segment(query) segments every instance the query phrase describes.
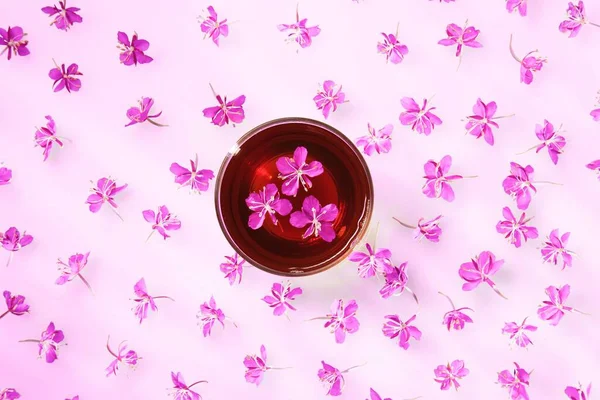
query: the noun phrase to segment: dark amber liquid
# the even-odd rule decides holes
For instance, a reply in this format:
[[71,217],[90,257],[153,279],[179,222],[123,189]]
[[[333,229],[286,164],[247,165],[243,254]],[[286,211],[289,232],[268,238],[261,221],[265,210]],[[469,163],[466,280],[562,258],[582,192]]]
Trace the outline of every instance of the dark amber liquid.
[[[309,120],[298,120],[286,121],[280,120],[257,128],[240,141],[239,151],[223,163],[217,197],[217,210],[221,218],[221,224],[233,246],[249,261],[259,267],[278,274],[289,275],[312,274],[325,269],[345,257],[366,229],[371,214],[373,190],[369,173],[361,155],[352,143],[332,128],[318,122]],[[288,216],[277,215],[278,225],[273,224],[268,214],[261,229],[253,230],[248,227],[248,218],[252,212],[246,205],[245,200],[251,192],[257,192],[270,183],[275,183],[280,191],[280,196],[291,201],[293,208],[292,212],[300,210],[304,199],[310,195],[315,196],[323,206],[333,203],[338,207],[339,213],[333,225],[337,237],[329,243],[318,237],[301,238],[306,228],[296,228],[290,225]],[[316,160],[323,164],[324,173],[312,179],[313,186],[306,192],[301,185],[295,198],[281,194],[281,180],[275,163],[279,157],[292,157],[297,146],[304,146],[308,151],[307,163]]]

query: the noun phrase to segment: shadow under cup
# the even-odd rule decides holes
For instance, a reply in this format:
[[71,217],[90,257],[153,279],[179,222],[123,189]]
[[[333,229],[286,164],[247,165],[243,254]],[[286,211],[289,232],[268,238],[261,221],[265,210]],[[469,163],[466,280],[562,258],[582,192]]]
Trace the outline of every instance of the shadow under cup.
[[[330,126],[314,120],[299,118],[285,118],[267,122],[253,129],[243,136],[225,158],[217,176],[215,192],[215,201],[217,216],[224,235],[237,253],[254,266],[274,274],[288,276],[298,276],[314,274],[325,270],[344,260],[363,237],[371,219],[374,193],[370,173],[363,157],[353,143],[340,132]],[[316,197],[322,206],[334,203],[340,212],[332,224],[337,236],[329,243],[314,235],[306,238],[302,237],[306,229],[293,227],[289,222],[289,216],[277,215],[278,223],[274,225],[268,214],[261,228],[254,230],[248,226],[248,219],[252,212],[246,204],[246,198],[253,192],[258,192],[271,183],[276,185],[282,198],[288,199],[293,205],[292,212],[301,210],[303,200],[310,195]],[[322,163],[324,170],[322,174],[311,179],[312,187],[306,192],[301,185],[295,198],[281,194],[281,180],[275,162],[281,157],[291,157],[298,146],[304,146],[308,151],[306,164],[316,160]]]

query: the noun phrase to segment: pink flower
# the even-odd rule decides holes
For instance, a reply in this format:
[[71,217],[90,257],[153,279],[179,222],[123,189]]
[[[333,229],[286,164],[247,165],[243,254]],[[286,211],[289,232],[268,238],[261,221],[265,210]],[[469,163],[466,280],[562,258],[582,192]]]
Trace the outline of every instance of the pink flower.
[[534,239],[538,237],[538,231],[536,227],[525,226],[534,217],[526,218],[524,211],[521,215],[518,221],[517,221],[509,207],[504,207],[502,213],[505,220],[499,221],[496,226],[497,233],[505,234],[506,239],[517,248],[521,246],[523,239],[526,243],[528,239]]
[[40,10],[49,16],[53,16],[56,15],[50,25],[55,25],[57,29],[67,31],[75,23],[82,23],[82,17],[76,13],[81,10],[76,7],[66,7],[66,0],[59,0],[59,4],[60,8],[55,5],[51,6],[44,7]]
[[87,197],[86,204],[89,204],[89,209],[93,214],[99,211],[104,203],[108,203],[114,213],[123,221],[122,217],[115,211],[118,206],[114,200],[114,196],[126,188],[128,185],[117,186],[116,181],[109,177],[103,177],[98,180],[96,188],[91,189],[92,194]]
[[569,31],[569,38],[573,38],[577,36],[583,25],[588,24],[598,27],[600,27],[600,25],[591,22],[586,19],[585,10],[583,1],[579,1],[575,6],[573,2],[569,2],[567,11],[567,20],[562,21],[559,26],[559,31],[564,33]]
[[317,94],[313,99],[318,110],[322,110],[322,113],[325,119],[329,118],[330,113],[337,110],[338,106],[346,102],[345,98],[345,94],[342,90],[342,85],[336,85],[334,81],[330,80],[323,81],[322,87],[318,90]]
[[[393,400],[390,398],[385,398],[385,399],[380,396],[373,388],[370,388],[370,395],[371,399],[369,400]],[[365,399],[368,400],[370,399]]]
[[59,258],[57,262],[59,272],[61,273],[61,276],[54,282],[58,285],[63,285],[66,283],[71,281],[78,276],[91,292],[92,291],[91,287],[87,281],[81,273],[83,269],[87,264],[88,259],[90,252],[88,252],[84,254],[77,253],[69,257],[68,264],[65,263]]
[[469,370],[464,366],[464,361],[460,360],[454,360],[453,362],[445,365],[440,365],[433,371],[436,377],[434,380],[441,384],[440,390],[449,390],[453,385],[457,391],[460,386],[458,380],[464,378],[469,374]]
[[406,126],[411,125],[411,129],[421,134],[429,135],[435,128],[435,125],[442,125],[442,120],[431,111],[437,109],[434,107],[427,108],[428,99],[424,99],[422,108],[419,106],[413,98],[405,97],[400,100],[402,105],[406,111],[401,113],[399,119],[402,125]]
[[33,237],[29,235],[24,231],[22,235],[17,228],[11,227],[4,233],[0,232],[0,245],[6,250],[10,252],[6,266],[10,264],[14,253],[20,250],[24,247],[28,245],[33,241]]
[[400,43],[398,39],[398,25],[395,34],[386,34],[382,32],[381,34],[384,38],[382,42],[377,42],[377,50],[379,54],[386,54],[386,62],[390,62],[390,61],[394,64],[398,64],[402,62],[405,56],[409,51],[407,46]]
[[514,11],[518,10],[519,14],[523,17],[527,15],[527,1],[529,0],[507,0],[506,7],[509,13],[513,13]]
[[201,31],[205,34],[204,38],[210,37],[217,46],[219,46],[219,36],[227,37],[229,32],[229,28],[227,24],[227,18],[219,22],[218,19],[217,14],[213,6],[207,7],[208,15],[205,14],[197,18],[200,20],[200,25]]
[[121,52],[119,58],[121,63],[127,66],[142,64],[146,64],[152,62],[153,58],[144,54],[144,51],[147,51],[150,45],[148,40],[138,39],[138,35],[135,31],[130,42],[127,34],[123,32],[119,31],[117,37],[119,43],[117,47]]
[[308,196],[303,201],[302,210],[294,212],[290,215],[290,224],[297,228],[302,228],[309,225],[302,237],[305,239],[313,235],[315,238],[320,237],[327,242],[331,242],[336,238],[336,233],[333,227],[333,222],[337,217],[339,212],[337,206],[333,204],[328,204],[322,207],[319,201],[313,196]]
[[563,264],[562,268],[563,270],[567,267],[572,267],[572,255],[576,253],[566,249],[570,235],[570,232],[566,232],[561,236],[559,236],[559,229],[553,229],[547,240],[544,244],[544,246],[541,250],[542,257],[544,263],[549,262],[557,266],[560,258]]
[[553,125],[549,121],[545,120],[543,126],[536,123],[536,135],[542,143],[530,149],[536,148],[536,153],[547,147],[550,158],[555,165],[558,163],[559,154],[563,154],[563,150],[566,145],[566,139],[557,133],[559,132],[555,130]]
[[377,154],[388,153],[392,147],[391,135],[393,130],[393,124],[386,124],[384,127],[377,131],[368,123],[368,130],[369,134],[358,138],[356,146],[363,147],[364,154],[371,156],[375,151]]
[[547,287],[545,290],[546,295],[549,297],[550,301],[543,301],[543,306],[538,307],[537,314],[542,320],[549,321],[551,326],[557,326],[565,314],[565,312],[571,312],[575,311],[581,313],[580,311],[568,306],[564,305],[564,303],[568,298],[570,294],[570,285],[566,284],[559,288],[552,286]]
[[591,382],[586,389],[585,391],[581,386],[580,384],[578,388],[570,386],[567,386],[564,393],[568,396],[569,400],[590,400],[591,384]]
[[232,256],[225,256],[227,262],[220,264],[220,268],[221,272],[225,273],[225,278],[229,280],[229,285],[233,286],[237,278],[239,284],[241,283],[243,271],[244,264],[245,260],[236,253]]
[[16,400],[21,398],[21,395],[13,388],[6,388],[1,390],[0,391],[0,400]]
[[435,243],[439,242],[439,238],[442,233],[442,229],[438,226],[443,215],[438,215],[437,217],[431,220],[427,221],[423,218],[419,218],[417,226],[410,225],[405,223],[394,217],[392,218],[403,226],[413,230],[413,239],[420,241],[424,238],[430,241]]
[[268,304],[273,310],[273,315],[278,316],[285,314],[288,309],[295,311],[297,310],[289,302],[295,300],[295,297],[301,295],[303,292],[301,287],[291,288],[291,283],[289,281],[281,283],[274,283],[271,290],[272,295],[265,296],[262,300]]
[[165,127],[169,125],[160,124],[152,119],[158,117],[162,114],[162,110],[158,113],[153,115],[149,115],[151,109],[154,104],[154,100],[149,97],[143,97],[138,101],[139,107],[131,107],[127,110],[126,115],[130,122],[124,126],[126,127],[147,121],[153,125],[160,127]]
[[473,108],[473,115],[467,117],[468,122],[465,127],[468,133],[480,139],[482,136],[487,143],[493,146],[494,144],[494,138],[491,126],[499,129],[499,125],[493,120],[512,116],[495,116],[497,109],[496,102],[493,101],[486,104],[479,98]]
[[204,116],[211,119],[212,124],[221,127],[227,124],[231,121],[233,126],[237,123],[243,122],[245,115],[243,105],[246,99],[246,96],[242,95],[227,103],[227,97],[221,98],[221,96],[217,95],[211,84],[209,85],[219,105],[217,106],[205,108],[203,111]]
[[466,21],[464,29],[453,23],[447,26],[446,31],[448,38],[440,40],[438,44],[445,46],[452,46],[457,45],[456,57],[461,56],[463,45],[468,47],[477,48],[483,47],[483,45],[476,40],[480,32],[479,30],[472,26],[467,27],[468,21]]
[[78,64],[73,63],[65,70],[65,64],[63,64],[59,67],[54,61],[55,67],[49,71],[49,77],[54,80],[53,86],[54,92],[58,92],[65,88],[70,93],[72,91],[77,92],[81,87],[81,80],[76,77],[84,75],[78,71]]
[[200,306],[200,310],[196,317],[199,319],[198,324],[202,326],[203,336],[206,337],[211,335],[212,329],[214,325],[215,321],[217,321],[221,324],[223,328],[225,327],[224,323],[227,318],[224,313],[221,309],[217,307],[216,302],[212,295],[209,302],[205,302]]
[[[383,272],[385,280],[384,286],[382,288],[379,292],[382,298],[385,299],[389,298],[393,296],[402,294],[404,290],[411,291],[406,286],[408,282],[408,277],[406,273],[407,263],[408,262],[404,262],[397,267],[390,265],[388,269]],[[413,297],[417,298],[413,294]]]
[[[600,180],[600,160],[596,160],[587,164],[586,167],[587,168],[591,170],[595,171],[598,176],[598,180]],[[0,178],[0,185],[2,184]],[[1,172],[1,168],[0,171]]]
[[591,111],[590,114],[592,116],[593,120],[597,122],[600,121],[600,108],[599,108]]
[[301,48],[305,48],[309,47],[312,43],[312,38],[318,35],[321,31],[318,25],[317,26],[309,27],[306,26],[307,22],[306,18],[300,20],[299,17],[298,6],[296,9],[296,23],[288,25],[289,24],[278,24],[277,29],[281,32],[285,32],[289,31],[286,41],[289,42],[297,42]]
[[309,153],[305,147],[300,146],[294,150],[293,158],[287,157],[281,157],[276,161],[276,165],[279,172],[278,178],[284,181],[281,188],[282,193],[288,196],[296,196],[300,185],[300,183],[306,192],[312,187],[311,178],[321,175],[324,171],[322,164],[318,161],[314,160],[309,163],[305,162]]
[[178,373],[171,372],[171,378],[174,386],[169,393],[173,400],[202,400],[201,396],[197,393],[191,390],[192,387],[198,384],[203,383],[208,383],[204,380],[198,381],[190,385],[187,385],[181,372],[176,372]]
[[247,206],[253,213],[249,216],[248,225],[251,229],[256,230],[263,226],[266,214],[269,215],[273,224],[277,225],[278,221],[276,217],[276,213],[282,216],[288,215],[292,209],[292,205],[290,201],[286,199],[281,199],[276,185],[271,183],[265,186],[260,191],[251,193],[245,201]]
[[22,340],[19,342],[30,342],[37,343],[39,348],[38,352],[40,357],[43,355],[45,358],[47,363],[53,363],[58,357],[57,352],[59,348],[60,344],[64,339],[64,333],[60,330],[56,330],[53,322],[50,322],[46,330],[41,333],[41,340],[33,339]]
[[355,368],[360,366],[354,366],[343,371],[340,370],[322,361],[322,365],[323,367],[318,370],[318,377],[320,381],[325,387],[327,391],[326,395],[333,396],[341,396],[343,388],[345,384],[344,374]]
[[147,289],[145,279],[141,278],[134,286],[134,291],[137,297],[132,300],[137,304],[133,310],[136,317],[140,319],[140,324],[147,318],[148,314],[148,308],[155,312],[159,310],[155,303],[154,299],[168,299],[174,301],[173,299],[167,296],[151,296],[147,293]]
[[392,265],[391,258],[392,254],[390,250],[385,248],[375,249],[367,242],[365,246],[368,253],[356,251],[350,254],[348,260],[352,262],[359,262],[358,271],[358,275],[362,278],[369,278],[374,276],[377,274],[381,274],[390,269]]
[[345,308],[344,303],[342,299],[338,299],[333,301],[331,308],[331,314],[328,314],[323,318],[328,320],[323,327],[330,328],[331,333],[335,333],[335,339],[338,344],[344,343],[346,337],[346,333],[352,334],[358,331],[360,327],[360,324],[356,316],[358,305],[355,300],[350,300]]
[[176,163],[172,163],[170,167],[171,172],[176,175],[175,182],[179,184],[180,188],[190,186],[190,192],[199,194],[208,190],[209,186],[209,181],[213,179],[215,175],[213,171],[207,169],[197,170],[198,164],[198,155],[196,154],[195,160],[190,160],[191,166],[191,170],[181,166]]
[[10,291],[6,290],[3,292],[3,296],[5,299],[7,309],[4,313],[0,314],[0,319],[1,319],[10,313],[16,316],[21,316],[29,312],[30,306],[25,303],[25,297],[21,295],[12,295]]
[[482,283],[487,283],[499,296],[506,298],[496,287],[495,283],[490,278],[497,273],[504,263],[504,260],[497,260],[494,254],[489,251],[482,251],[478,256],[474,258],[469,262],[461,264],[459,271],[459,274],[462,279],[466,281],[462,287],[463,291],[470,291],[475,289]]
[[527,318],[525,318],[520,326],[515,322],[505,323],[501,333],[510,335],[510,345],[515,344],[520,347],[525,348],[529,345],[532,345],[533,343],[527,335],[527,331],[533,332],[537,331],[537,327],[532,325],[526,324]]
[[127,350],[126,341],[121,342],[118,347],[118,352],[116,353],[112,351],[109,344],[110,337],[109,335],[107,343],[107,349],[110,354],[115,358],[109,365],[105,370],[107,378],[112,374],[116,376],[120,365],[123,364],[132,368],[134,368],[142,358],[138,356],[136,352],[132,350]]
[[170,213],[167,207],[163,205],[163,206],[158,207],[156,214],[151,210],[145,210],[142,212],[144,219],[148,222],[152,224],[152,231],[148,237],[147,241],[156,230],[165,240],[171,236],[167,234],[167,231],[173,231],[181,229],[181,221],[174,215]]
[[53,145],[55,142],[59,147],[63,147],[63,143],[60,139],[60,137],[56,136],[56,125],[52,117],[48,115],[49,116],[44,117],[48,120],[46,127],[36,128],[35,136],[35,140],[36,146],[40,146],[44,149],[43,154],[45,162],[49,155]]
[[398,345],[406,351],[410,346],[409,342],[411,337],[418,341],[421,339],[422,333],[419,329],[411,324],[416,318],[415,314],[405,322],[400,319],[398,315],[386,315],[382,331],[385,336],[391,339],[398,338]]
[[0,186],[9,184],[12,178],[12,170],[6,167],[2,167],[0,163]]
[[541,70],[543,66],[547,61],[547,59],[543,57],[536,55],[538,52],[537,50],[527,53],[523,59],[519,58],[514,51],[512,45],[512,36],[511,34],[509,45],[509,49],[513,58],[521,65],[520,72],[520,82],[524,83],[528,85],[533,82],[533,73]]
[[0,53],[0,57],[4,52],[8,51],[7,56],[9,61],[11,58],[13,53],[20,56],[26,56],[30,54],[30,52],[27,48],[28,42],[25,38],[28,33],[24,33],[22,28],[18,26],[11,27],[9,26],[7,30],[0,28],[0,46],[6,46]]
[[508,388],[509,394],[511,400],[529,400],[529,396],[526,389],[529,385],[530,374],[523,369],[515,362],[515,370],[511,373],[508,369],[498,373],[498,383],[502,385],[503,388]]
[[454,201],[455,197],[454,191],[450,185],[453,180],[463,179],[464,177],[460,175],[447,175],[452,164],[452,157],[446,154],[439,163],[429,159],[428,162],[424,164],[424,169],[426,182],[421,191],[429,198],[440,198],[440,197],[449,202]]
[[245,378],[246,382],[259,386],[263,379],[263,374],[271,368],[266,365],[267,359],[267,354],[265,346],[261,344],[260,351],[260,356],[255,355],[248,355],[244,357],[243,363],[246,368],[245,374]]
[[451,298],[443,293],[439,292],[438,293],[447,298],[451,305],[453,309],[450,311],[444,314],[443,321],[443,325],[446,326],[448,331],[454,330],[459,331],[465,328],[466,323],[473,323],[473,319],[462,311],[466,310],[474,312],[471,308],[468,307],[456,308]]
[[524,167],[514,162],[510,162],[511,170],[511,174],[505,178],[502,184],[504,189],[505,193],[509,194],[512,198],[516,199],[518,209],[525,210],[529,207],[532,197],[532,191],[537,194],[537,190],[531,181],[534,170],[532,166],[528,165]]

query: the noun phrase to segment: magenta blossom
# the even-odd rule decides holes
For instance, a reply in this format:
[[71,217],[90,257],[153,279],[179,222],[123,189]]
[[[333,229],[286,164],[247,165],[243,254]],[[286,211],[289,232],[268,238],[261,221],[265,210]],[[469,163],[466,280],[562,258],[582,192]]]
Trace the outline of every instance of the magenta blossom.
[[386,54],[386,62],[391,62],[394,64],[398,64],[402,62],[405,55],[407,55],[409,51],[407,46],[400,43],[398,39],[398,30],[399,26],[398,24],[395,34],[391,34],[380,33],[384,38],[382,42],[377,42],[377,50],[379,54]]
[[410,225],[405,223],[394,217],[392,218],[403,226],[413,230],[413,239],[420,241],[424,238],[430,241],[435,243],[439,242],[439,238],[442,233],[442,229],[438,226],[443,215],[438,215],[437,217],[431,220],[427,221],[423,218],[419,218],[417,226]]
[[136,352],[132,350],[127,350],[126,341],[121,342],[118,347],[118,352],[116,353],[111,349],[109,344],[110,340],[110,335],[107,342],[107,349],[110,354],[115,358],[109,365],[105,370],[107,378],[112,374],[116,376],[119,366],[123,364],[132,368],[136,367],[138,363],[142,358],[138,356]]
[[267,365],[267,352],[265,346],[261,344],[260,351],[260,356],[254,354],[245,356],[243,363],[246,368],[245,374],[245,378],[246,382],[259,386],[263,379],[264,373],[270,370],[275,370],[284,369],[286,368],[280,368],[272,367]]
[[[371,398],[370,400],[393,400],[390,398],[383,398],[372,388],[370,388],[370,398]],[[365,399],[368,400],[369,400],[369,399]]]
[[268,304],[273,309],[273,313],[276,317],[287,313],[287,309],[295,311],[297,310],[289,302],[295,300],[295,297],[301,295],[303,292],[301,287],[291,288],[291,282],[287,281],[282,283],[274,283],[271,290],[271,294],[261,299]]
[[532,325],[526,324],[527,318],[525,318],[520,326],[515,322],[506,323],[502,329],[502,334],[508,334],[510,339],[510,345],[515,344],[520,347],[525,348],[533,343],[527,335],[527,331],[531,332],[535,332],[538,328]]
[[567,396],[569,399],[567,400],[590,400],[591,384],[592,383],[590,383],[585,390],[581,387],[581,383],[578,387],[567,386],[564,392]]
[[209,6],[207,9],[208,15],[206,15],[206,12],[202,15],[198,17],[200,24],[201,31],[205,33],[204,40],[208,37],[211,38],[215,45],[219,46],[219,36],[227,37],[229,33],[229,27],[227,23],[227,19],[223,19],[219,23],[217,14],[213,6]]
[[507,0],[506,6],[507,12],[512,13],[518,10],[519,14],[523,17],[527,15],[527,4],[528,0]]
[[222,97],[216,93],[211,84],[209,85],[219,105],[217,106],[209,107],[204,109],[203,112],[204,117],[211,118],[212,124],[221,127],[227,124],[231,121],[233,126],[237,123],[243,122],[245,115],[243,107],[246,100],[246,96],[242,95],[228,102],[226,96]]
[[401,113],[399,119],[402,125],[406,126],[411,125],[411,129],[421,134],[429,135],[434,130],[436,125],[442,125],[442,120],[431,111],[437,109],[434,107],[427,108],[428,100],[424,98],[422,107],[419,106],[413,98],[405,97],[400,100],[402,105],[406,111]]
[[25,297],[21,295],[12,295],[10,291],[4,290],[3,294],[6,303],[7,309],[4,313],[0,314],[0,319],[1,319],[10,313],[17,316],[21,316],[29,312],[30,306],[25,303]]
[[390,268],[384,272],[385,283],[381,290],[379,291],[380,295],[383,299],[387,299],[393,296],[399,296],[406,290],[412,294],[414,299],[418,302],[417,298],[407,286],[408,280],[408,276],[406,272],[407,262],[405,262],[396,267],[391,265]]
[[541,70],[543,66],[547,61],[547,59],[538,55],[538,51],[537,50],[527,53],[523,59],[519,58],[514,51],[512,45],[512,35],[510,35],[509,49],[513,58],[521,65],[520,72],[520,82],[524,83],[528,85],[533,82],[533,73]]
[[317,374],[320,381],[325,387],[327,391],[326,395],[333,396],[340,396],[345,385],[344,374],[355,368],[360,366],[354,366],[343,371],[340,370],[322,361],[322,368],[319,369]]
[[226,317],[223,311],[219,308],[217,306],[213,296],[212,295],[208,302],[204,302],[200,307],[200,309],[196,317],[198,320],[198,325],[202,327],[203,335],[205,337],[210,336],[215,322],[219,322],[224,329],[225,325],[224,324],[225,320],[230,320],[236,328],[237,326],[230,318]]
[[40,357],[44,356],[47,363],[53,363],[58,357],[57,353],[61,342],[65,339],[62,330],[56,330],[53,322],[50,322],[46,330],[42,332],[40,340],[34,339],[30,339],[22,340],[19,342],[32,342],[38,344],[38,352]]
[[297,228],[302,228],[309,225],[302,237],[305,239],[314,235],[315,238],[320,237],[327,242],[331,242],[336,238],[336,233],[333,227],[333,222],[337,217],[339,212],[337,206],[333,204],[328,204],[322,207],[319,201],[313,196],[308,196],[303,201],[302,210],[293,212],[290,216],[290,224]]
[[356,251],[350,254],[348,260],[352,262],[359,262],[358,271],[358,275],[362,278],[369,278],[374,276],[377,274],[382,274],[386,271],[390,270],[392,266],[391,258],[392,254],[390,250],[385,248],[375,249],[367,242],[365,246],[368,253]]
[[368,130],[369,134],[358,138],[356,143],[358,147],[363,147],[363,153],[370,156],[375,152],[378,154],[387,153],[391,150],[392,146],[391,136],[393,129],[393,124],[386,124],[384,127],[377,131],[368,123]]
[[323,81],[322,87],[317,91],[317,95],[313,99],[318,110],[322,110],[322,113],[325,119],[329,118],[330,113],[337,110],[338,106],[346,102],[345,94],[342,90],[342,85],[336,85],[334,81],[330,80]]
[[476,40],[481,32],[472,26],[468,26],[468,20],[465,24],[464,29],[453,23],[448,25],[446,31],[448,38],[440,40],[438,44],[445,46],[453,46],[457,44],[456,57],[461,57],[463,45],[468,47],[477,48],[483,47],[483,45]]
[[171,378],[174,386],[169,393],[173,400],[202,400],[201,396],[197,393],[191,390],[192,387],[198,384],[203,383],[208,383],[205,380],[197,381],[190,385],[186,384],[182,373],[178,372],[177,373],[171,372]]
[[421,339],[422,333],[419,329],[411,324],[416,318],[415,314],[405,322],[400,319],[398,315],[386,315],[382,331],[385,336],[393,340],[393,339],[398,338],[398,345],[406,351],[410,346],[409,342],[411,337],[418,341]]
[[497,106],[496,102],[492,101],[486,104],[479,97],[473,108],[473,115],[467,117],[467,123],[465,127],[467,131],[466,133],[474,136],[477,138],[483,137],[486,142],[490,145],[494,146],[494,139],[493,132],[491,127],[499,128],[499,125],[493,120],[510,117],[514,115],[500,116],[495,116],[497,110]]
[[301,183],[304,191],[308,191],[312,186],[311,178],[321,175],[324,171],[323,167],[320,162],[315,160],[307,163],[308,150],[304,147],[300,146],[294,150],[293,158],[287,157],[281,157],[276,161],[276,165],[279,172],[278,178],[284,181],[281,187],[282,193],[288,196],[296,196]]
[[139,39],[137,34],[135,31],[130,42],[127,34],[123,32],[119,31],[117,37],[119,43],[116,47],[121,51],[119,58],[121,63],[127,66],[142,64],[146,64],[152,62],[153,58],[144,54],[148,49],[150,45],[147,40]]
[[21,395],[13,388],[6,388],[1,390],[0,391],[0,400],[16,400],[21,398]]
[[88,259],[90,252],[88,252],[84,254],[77,253],[69,257],[68,264],[59,259],[57,260],[58,269],[61,274],[61,276],[54,282],[58,285],[63,285],[68,282],[69,282],[78,277],[79,277],[89,290],[92,291],[90,284],[86,280],[81,273],[83,269],[87,264]]
[[134,292],[137,297],[133,299],[135,306],[133,310],[136,317],[140,319],[140,324],[147,318],[148,314],[148,308],[155,312],[159,310],[155,303],[154,299],[168,299],[174,301],[173,299],[167,296],[150,296],[147,291],[146,283],[144,278],[141,278],[134,286]]
[[188,169],[176,163],[171,163],[170,170],[175,176],[175,183],[179,184],[181,188],[188,186],[190,187],[190,192],[200,194],[207,191],[209,187],[209,181],[213,179],[215,175],[213,171],[206,169],[198,170],[198,155],[196,154],[195,160],[190,160],[191,165],[191,169]]
[[459,274],[462,279],[466,281],[462,287],[463,291],[470,291],[475,289],[482,283],[487,283],[499,296],[506,298],[497,288],[491,277],[497,273],[504,263],[504,260],[497,260],[494,254],[489,251],[483,251],[469,262],[461,264],[459,271]]
[[523,239],[526,243],[528,239],[534,239],[538,237],[538,230],[534,227],[526,226],[527,223],[533,219],[533,217],[527,219],[524,211],[518,220],[516,219],[509,207],[503,207],[502,214],[505,220],[499,221],[496,226],[497,233],[505,234],[506,239],[517,248],[521,246]]
[[33,241],[33,237],[29,235],[24,231],[22,235],[17,228],[11,227],[4,233],[0,232],[0,245],[6,250],[10,252],[6,266],[10,264],[14,253],[20,250],[24,247],[28,245]]
[[151,210],[145,210],[142,212],[144,219],[148,222],[152,224],[152,231],[148,237],[146,241],[150,238],[155,231],[158,231],[161,236],[166,240],[166,239],[171,236],[167,234],[167,231],[173,231],[181,229],[181,221],[174,215],[170,213],[167,207],[163,205],[159,207],[156,213]]
[[428,162],[424,164],[424,169],[426,182],[421,191],[429,198],[442,198],[447,201],[450,202],[454,201],[455,197],[454,191],[450,185],[452,181],[467,178],[471,178],[475,176],[464,177],[460,175],[447,175],[452,164],[452,156],[446,155],[438,163],[433,160],[428,160]]
[[19,56],[26,56],[30,54],[30,52],[27,48],[28,42],[25,38],[28,33],[24,33],[22,28],[18,26],[11,27],[9,26],[7,30],[0,28],[0,46],[6,46],[0,53],[0,57],[4,52],[8,51],[7,56],[9,61],[11,58],[13,53]]
[[123,219],[116,210],[118,206],[114,200],[114,196],[126,188],[128,185],[117,186],[116,181],[109,177],[104,177],[99,179],[95,188],[89,190],[93,193],[86,199],[86,204],[89,204],[89,209],[93,214],[99,211],[104,203],[108,203],[112,211],[122,220]]
[[561,237],[558,229],[553,229],[547,240],[544,244],[544,246],[541,250],[542,258],[544,263],[549,262],[555,265],[558,265],[560,259],[563,265],[562,267],[563,271],[567,267],[572,267],[572,258],[575,253],[566,249],[570,235],[570,232],[566,232]]
[[55,16],[53,20],[50,25],[55,25],[57,29],[66,31],[73,26],[74,23],[82,23],[82,17],[76,13],[81,10],[76,7],[66,7],[66,0],[59,0],[59,4],[60,8],[55,5],[51,6],[43,7],[41,10],[49,16]]
[[6,185],[9,184],[12,179],[12,170],[6,167],[3,167],[1,163],[0,164],[0,186]]
[[529,396],[527,392],[527,388],[529,385],[530,372],[528,373],[515,362],[515,370],[511,373],[508,369],[498,373],[498,379],[497,383],[501,384],[503,388],[507,388],[509,392],[510,400],[529,400]]
[[126,115],[130,122],[124,126],[126,127],[147,121],[153,125],[160,127],[165,127],[169,125],[160,124],[152,119],[158,117],[163,113],[161,111],[154,115],[150,115],[150,110],[154,104],[154,100],[149,97],[143,97],[138,101],[139,107],[131,107],[127,110]]
[[460,386],[458,380],[463,378],[467,376],[470,371],[463,365],[465,365],[464,361],[460,360],[455,360],[451,363],[447,363],[446,365],[439,365],[434,371],[436,378],[434,379],[437,383],[441,383],[440,390],[448,390],[453,386],[457,391]]
[[49,155],[54,143],[56,143],[59,147],[63,147],[63,143],[60,137],[56,135],[56,126],[55,122],[52,117],[48,115],[49,116],[45,116],[46,120],[48,121],[46,127],[38,128],[36,126],[35,139],[36,146],[40,146],[44,149],[43,153],[44,159],[43,161],[46,161]]
[[249,216],[248,225],[251,229],[256,230],[262,227],[267,214],[269,215],[273,224],[277,226],[278,222],[276,215],[277,214],[284,216],[288,215],[292,209],[292,205],[290,201],[286,199],[281,199],[276,185],[271,183],[265,186],[260,191],[251,193],[245,201],[248,207],[253,213]]
[[551,326],[557,326],[565,314],[565,312],[577,312],[581,314],[586,314],[574,308],[564,305],[564,303],[568,298],[570,294],[570,285],[566,284],[558,288],[554,286],[550,286],[545,289],[546,294],[550,300],[543,301],[543,305],[538,308],[537,313],[542,320],[549,321]]
[[65,64],[63,64],[59,67],[57,63],[53,60],[56,67],[49,71],[49,77],[54,80],[53,86],[54,92],[58,92],[65,88],[70,94],[72,91],[76,92],[80,90],[81,86],[81,80],[76,77],[84,75],[78,71],[78,65],[74,63],[70,64],[68,68],[65,69]]
[[502,184],[505,193],[510,195],[514,199],[516,199],[518,209],[525,210],[529,207],[532,197],[532,192],[537,194],[537,190],[532,181],[531,181],[534,171],[533,167],[529,165],[523,167],[517,163],[512,162],[510,163],[511,169],[511,174],[505,178]]
[[296,9],[296,22],[292,24],[278,24],[277,29],[281,32],[285,32],[289,31],[286,41],[289,43],[293,42],[297,42],[301,48],[305,48],[309,47],[312,43],[312,38],[318,35],[321,31],[318,25],[311,27],[307,27],[307,18],[300,20],[299,16],[298,7]]
[[333,301],[331,308],[331,314],[328,314],[324,317],[314,318],[317,319],[324,319],[328,320],[323,327],[330,328],[330,332],[335,334],[335,339],[338,344],[344,343],[346,337],[346,333],[352,334],[358,331],[360,327],[360,324],[356,316],[358,305],[355,300],[350,300],[345,308],[343,299],[339,299]]
[[447,298],[451,305],[453,309],[444,314],[443,320],[443,324],[447,327],[448,331],[455,330],[457,331],[462,330],[465,328],[466,323],[473,323],[473,319],[462,311],[467,310],[473,312],[475,311],[468,307],[456,308],[453,302],[450,297],[441,292],[437,292]]
[[550,158],[555,165],[557,164],[559,155],[563,153],[563,150],[566,145],[566,140],[563,136],[559,135],[560,129],[557,131],[549,121],[545,120],[543,126],[536,123],[536,135],[542,143],[532,147],[520,154],[522,154],[531,150],[536,149],[536,153],[547,147]]
[[241,283],[243,271],[244,264],[245,260],[236,253],[232,256],[225,256],[227,262],[220,264],[220,270],[225,274],[225,278],[229,280],[229,285],[233,286],[237,278],[239,284]]
[[[587,168],[591,170],[595,171],[598,176],[598,180],[600,180],[600,160],[596,160],[587,164],[586,167]],[[0,186],[2,181],[0,178]],[[0,169],[0,176],[1,174],[1,167]]]
[[591,111],[590,114],[592,116],[593,120],[597,122],[600,121],[600,108],[599,108]]
[[598,27],[600,27],[600,25],[589,21],[586,18],[584,5],[583,1],[580,0],[576,6],[573,2],[569,2],[567,10],[567,19],[561,22],[559,26],[559,31],[564,33],[569,32],[569,38],[573,38],[577,36],[583,25],[588,24]]

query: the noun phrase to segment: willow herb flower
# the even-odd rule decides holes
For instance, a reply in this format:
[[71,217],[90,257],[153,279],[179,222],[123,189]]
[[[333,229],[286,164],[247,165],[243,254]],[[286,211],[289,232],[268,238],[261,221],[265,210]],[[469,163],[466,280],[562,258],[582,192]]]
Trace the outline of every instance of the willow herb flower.
[[468,307],[462,307],[457,309],[454,304],[450,297],[441,292],[437,292],[441,295],[445,297],[450,303],[452,307],[452,310],[445,313],[443,319],[443,323],[447,328],[448,331],[454,330],[458,331],[465,328],[466,323],[473,323],[473,319],[462,311],[467,310],[473,312],[475,311]]

